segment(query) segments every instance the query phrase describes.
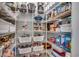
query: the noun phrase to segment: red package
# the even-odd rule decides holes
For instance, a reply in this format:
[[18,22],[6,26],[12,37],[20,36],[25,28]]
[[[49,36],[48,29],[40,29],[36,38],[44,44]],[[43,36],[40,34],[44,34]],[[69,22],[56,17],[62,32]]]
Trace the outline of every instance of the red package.
[[52,50],[60,55],[60,56],[65,57],[65,52],[58,52],[58,51],[54,49]]

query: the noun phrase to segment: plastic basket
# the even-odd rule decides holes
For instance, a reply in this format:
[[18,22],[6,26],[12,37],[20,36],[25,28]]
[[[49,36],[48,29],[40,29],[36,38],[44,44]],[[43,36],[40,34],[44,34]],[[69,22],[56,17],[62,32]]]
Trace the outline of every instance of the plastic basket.
[[60,28],[61,32],[71,32],[71,24],[63,24],[65,25],[61,25]]
[[19,42],[22,43],[31,42],[31,37],[19,37]]
[[35,36],[34,38],[33,36],[33,41],[38,42],[36,41],[42,42],[44,40],[44,36]]
[[33,51],[36,51],[34,52],[39,51],[43,51],[44,50],[44,46],[42,44],[41,46],[37,46],[33,47]]
[[27,48],[18,48],[19,52],[19,54],[21,54],[30,53],[31,51],[31,47]]

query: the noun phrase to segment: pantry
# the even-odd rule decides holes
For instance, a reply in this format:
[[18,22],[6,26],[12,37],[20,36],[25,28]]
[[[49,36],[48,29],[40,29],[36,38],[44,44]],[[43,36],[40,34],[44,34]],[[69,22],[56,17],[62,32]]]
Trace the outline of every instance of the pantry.
[[72,44],[71,46],[72,36],[72,14],[71,16],[72,10],[72,3],[70,2],[0,2],[0,56],[3,57],[69,57],[73,56],[71,54],[71,50]]

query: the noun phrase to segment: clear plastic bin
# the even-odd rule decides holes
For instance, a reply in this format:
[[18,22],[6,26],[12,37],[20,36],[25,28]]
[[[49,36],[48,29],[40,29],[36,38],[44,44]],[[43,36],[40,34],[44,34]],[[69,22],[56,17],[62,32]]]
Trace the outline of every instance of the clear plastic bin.
[[29,48],[18,48],[19,52],[19,54],[21,54],[30,53],[31,51],[31,47],[27,47]]
[[42,44],[41,46],[37,46],[33,47],[33,51],[36,51],[34,52],[39,51],[43,51],[44,50],[44,46]]
[[22,43],[31,42],[32,38],[31,40],[31,37],[19,37],[19,42]]
[[44,40],[44,36],[35,36],[34,38],[33,36],[33,41],[38,42],[36,41],[42,42]]

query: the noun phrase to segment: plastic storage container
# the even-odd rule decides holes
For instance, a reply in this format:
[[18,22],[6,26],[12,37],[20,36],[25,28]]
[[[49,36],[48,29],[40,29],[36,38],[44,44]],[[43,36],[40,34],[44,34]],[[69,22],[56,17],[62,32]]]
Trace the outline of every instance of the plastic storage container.
[[31,53],[29,52],[31,52],[31,48],[29,47],[27,48],[18,48],[19,52],[19,54]]
[[31,37],[19,37],[19,42],[22,43],[31,42]]
[[37,41],[42,42],[44,40],[44,36],[37,36],[33,37],[33,39],[36,43]]
[[71,24],[63,24],[65,25],[60,25],[60,28],[61,32],[71,32]]
[[33,51],[43,51],[44,50],[44,46],[42,44],[41,46],[37,46],[33,47]]

